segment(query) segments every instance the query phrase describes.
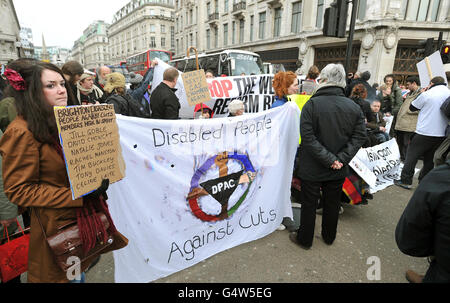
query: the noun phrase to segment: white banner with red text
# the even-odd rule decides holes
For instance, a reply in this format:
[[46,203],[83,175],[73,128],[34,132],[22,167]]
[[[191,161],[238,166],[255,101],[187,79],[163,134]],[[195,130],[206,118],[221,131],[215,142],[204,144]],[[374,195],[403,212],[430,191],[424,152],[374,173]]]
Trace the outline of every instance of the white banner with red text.
[[[202,104],[207,106],[213,111],[214,117],[224,117],[229,115],[228,104],[235,99],[243,100],[246,113],[255,113],[264,111],[270,109],[275,99],[274,92],[272,85],[273,74],[265,74],[261,75],[236,76],[224,77],[218,77],[210,79],[206,79],[209,87],[209,91],[212,99]],[[190,106],[187,99],[181,75],[179,77],[176,86],[177,91],[175,93],[179,99],[180,107],[179,117],[182,119],[190,119],[194,118],[194,110],[195,106]],[[158,63],[155,67],[151,90],[153,91],[163,80],[163,72],[171,66],[158,59]],[[300,83],[304,80],[305,76],[298,76]],[[180,75],[183,73],[179,72]]]

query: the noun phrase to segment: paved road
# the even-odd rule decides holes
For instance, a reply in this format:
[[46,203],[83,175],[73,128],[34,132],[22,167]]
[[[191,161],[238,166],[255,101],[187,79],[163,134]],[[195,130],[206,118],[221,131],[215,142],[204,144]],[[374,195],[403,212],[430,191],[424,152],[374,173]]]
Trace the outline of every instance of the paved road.
[[[306,283],[327,282],[364,283],[373,282],[406,283],[404,276],[405,269],[410,268],[419,272],[426,272],[428,261],[424,258],[415,258],[404,255],[398,250],[394,237],[396,224],[413,192],[393,186],[376,193],[368,205],[355,206],[344,205],[345,212],[340,216],[337,238],[332,246],[328,246],[320,238],[321,215],[317,215],[315,239],[311,250],[303,250],[288,240],[288,230],[276,231],[261,239],[238,246],[213,256],[191,267],[155,281],[157,283],[229,283],[236,282],[259,283]],[[87,273],[87,282],[95,283],[114,282],[114,261],[111,253],[102,256],[98,264]],[[381,274],[379,282],[368,280],[367,271],[373,263],[367,264],[367,259],[372,256],[380,258]],[[413,185],[417,186],[417,179]]]

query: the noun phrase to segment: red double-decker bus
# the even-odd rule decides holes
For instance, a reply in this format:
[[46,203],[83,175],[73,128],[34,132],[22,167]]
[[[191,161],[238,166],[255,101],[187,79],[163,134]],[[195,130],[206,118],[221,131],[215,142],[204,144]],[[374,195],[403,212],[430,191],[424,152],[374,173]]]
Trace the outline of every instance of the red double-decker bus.
[[151,49],[144,52],[126,58],[126,64],[129,72],[134,72],[139,74],[144,75],[147,70],[150,66],[152,61],[157,58],[167,63],[172,59],[172,52],[164,50],[157,50]]

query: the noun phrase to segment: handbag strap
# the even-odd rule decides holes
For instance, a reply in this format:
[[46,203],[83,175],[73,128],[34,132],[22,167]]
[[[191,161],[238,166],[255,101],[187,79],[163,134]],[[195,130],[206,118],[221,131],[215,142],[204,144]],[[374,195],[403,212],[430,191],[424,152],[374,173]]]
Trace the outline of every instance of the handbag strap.
[[8,230],[7,226],[4,226],[4,228],[3,237],[1,238],[4,238],[5,232],[6,230],[6,234],[7,236],[8,242],[10,242],[8,231]]
[[23,235],[25,235],[25,233],[20,224],[17,218],[16,217],[16,222],[19,228]]

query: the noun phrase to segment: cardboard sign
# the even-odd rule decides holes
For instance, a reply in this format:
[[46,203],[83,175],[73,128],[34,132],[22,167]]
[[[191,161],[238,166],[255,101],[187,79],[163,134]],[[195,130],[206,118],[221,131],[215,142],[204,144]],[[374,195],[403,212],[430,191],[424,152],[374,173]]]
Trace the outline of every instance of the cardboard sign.
[[421,87],[425,87],[429,85],[431,79],[437,76],[442,76],[447,84],[447,78],[445,72],[443,63],[439,51],[437,51],[431,55],[418,63],[417,62],[417,67],[421,84]]
[[182,73],[182,78],[187,98],[189,105],[192,106],[197,104],[204,103],[212,99],[209,90],[208,84],[206,80],[205,73],[203,69],[199,70],[185,73]]
[[56,107],[54,109],[61,145],[63,149],[68,174],[72,192],[72,198],[75,199],[89,193],[98,188],[101,184],[102,179],[109,179],[110,183],[116,182],[122,179],[125,175],[125,163],[122,157],[119,141],[119,134],[113,105],[105,104],[97,105]]

